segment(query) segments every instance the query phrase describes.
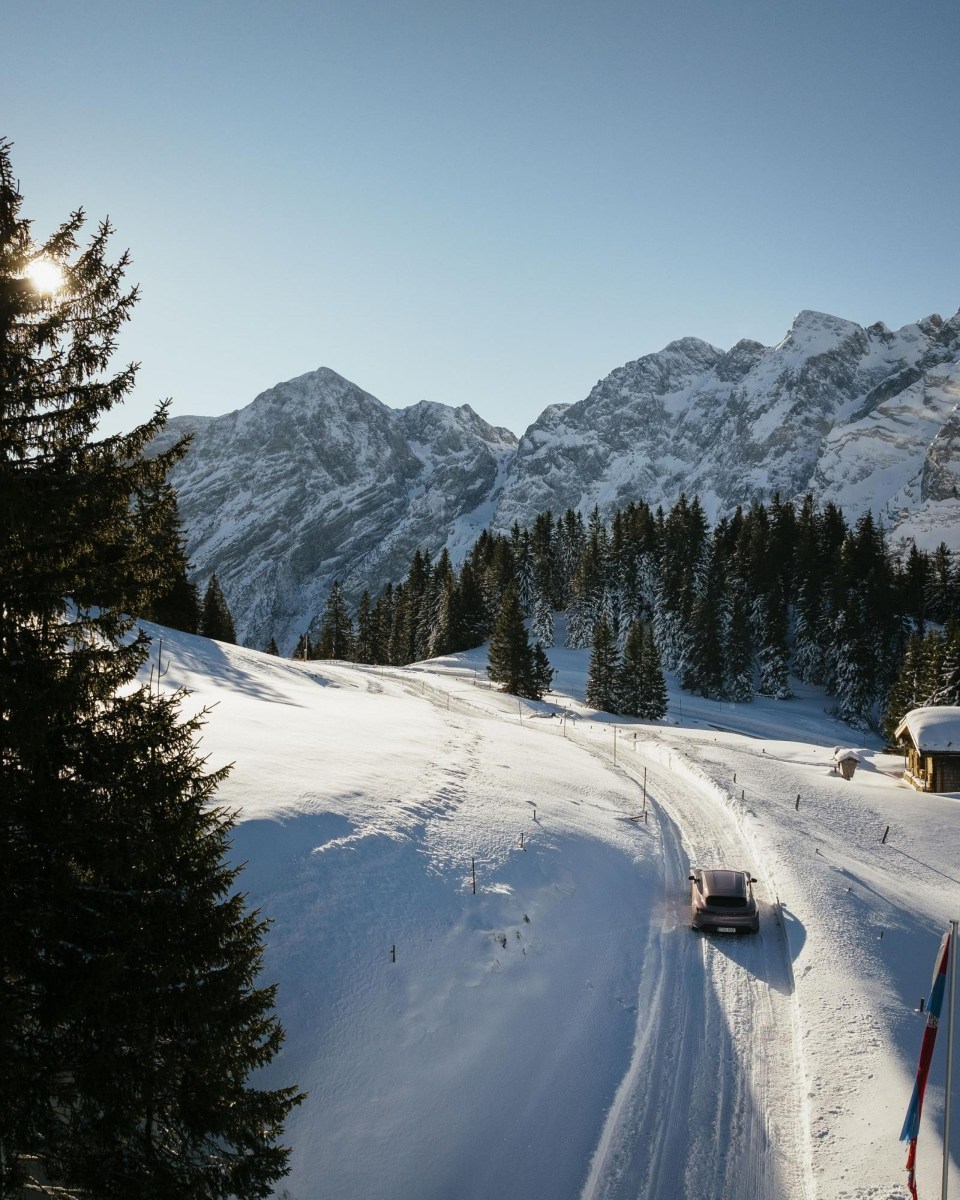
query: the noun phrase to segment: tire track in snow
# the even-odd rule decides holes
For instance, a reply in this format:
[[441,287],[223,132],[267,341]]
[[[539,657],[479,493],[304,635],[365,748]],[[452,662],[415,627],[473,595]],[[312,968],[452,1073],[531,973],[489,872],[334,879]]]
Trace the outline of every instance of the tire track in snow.
[[[664,919],[659,929],[652,929],[638,1004],[638,1021],[632,1059],[607,1117],[581,1200],[662,1200],[808,1200],[812,1193],[797,1046],[795,1007],[782,935],[768,906],[764,905],[759,936],[732,939],[698,934],[690,929],[687,900],[689,864],[757,867],[741,834],[722,807],[652,762],[645,762],[651,807],[656,815],[664,863]],[[633,777],[637,767],[631,762],[620,768]]]

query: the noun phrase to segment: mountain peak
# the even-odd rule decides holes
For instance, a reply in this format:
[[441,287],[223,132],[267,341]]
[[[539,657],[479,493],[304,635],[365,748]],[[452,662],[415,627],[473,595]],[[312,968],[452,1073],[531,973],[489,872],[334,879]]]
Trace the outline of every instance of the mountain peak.
[[779,351],[795,350],[809,356],[834,350],[841,343],[853,337],[865,338],[864,330],[856,323],[817,310],[804,309],[797,314],[786,336],[775,348]]

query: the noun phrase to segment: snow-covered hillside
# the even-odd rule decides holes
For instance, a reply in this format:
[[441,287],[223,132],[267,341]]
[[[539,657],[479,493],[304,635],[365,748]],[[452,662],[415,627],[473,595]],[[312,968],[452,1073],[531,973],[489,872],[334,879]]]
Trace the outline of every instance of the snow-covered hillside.
[[485,526],[529,525],[539,511],[614,507],[637,499],[670,507],[681,493],[699,494],[711,519],[778,492],[786,499],[812,493],[840,505],[852,521],[871,508],[898,541],[913,535],[928,550],[943,540],[960,550],[960,312],[947,322],[935,315],[893,332],[879,322],[866,328],[827,314],[804,311],[775,348],[744,340],[726,352],[689,337],[613,371],[580,403],[551,405],[520,439],[483,421],[470,408],[423,403],[401,411],[390,408],[326,368],[276,386],[237,412],[213,419],[177,418],[163,439],[192,431],[195,444],[173,474],[197,575],[203,580],[216,571],[231,603],[242,642],[264,647],[272,635],[287,650],[317,616],[333,578],[339,578],[354,597],[404,577],[413,550],[449,548],[457,560]]
[[[519,702],[485,686],[481,651],[401,670],[289,661],[154,628],[163,639],[164,686],[191,688],[188,706],[212,705],[202,744],[212,764],[236,763],[219,799],[240,812],[232,853],[247,864],[241,884],[274,921],[268,936],[265,976],[277,982],[286,1046],[269,1071],[272,1083],[297,1082],[311,1094],[287,1127],[293,1168],[281,1193],[292,1200],[402,1198],[724,1200],[885,1200],[906,1196],[900,1133],[924,1021],[914,1010],[927,991],[939,937],[960,906],[956,853],[960,797],[919,796],[897,782],[902,759],[885,756],[824,715],[822,696],[807,688],[793,702],[722,705],[673,693],[669,719],[660,726],[601,718],[581,706],[585,655],[553,650],[558,692],[543,703]],[[688,927],[688,867],[723,863],[752,869],[762,903],[761,934],[736,939],[696,934]],[[940,1179],[943,1045],[925,1107],[919,1162],[921,1196]],[[858,747],[863,763],[850,783],[831,770],[835,745]]]

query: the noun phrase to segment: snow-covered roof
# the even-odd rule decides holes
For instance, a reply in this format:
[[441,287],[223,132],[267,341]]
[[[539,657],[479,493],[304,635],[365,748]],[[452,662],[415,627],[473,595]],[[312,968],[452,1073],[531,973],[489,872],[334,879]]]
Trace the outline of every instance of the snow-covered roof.
[[835,748],[833,757],[838,763],[844,761],[852,759],[860,762],[860,756],[855,749]]
[[917,748],[923,752],[937,752],[960,753],[960,706],[933,706],[914,709],[907,713],[894,733],[898,737],[907,732]]

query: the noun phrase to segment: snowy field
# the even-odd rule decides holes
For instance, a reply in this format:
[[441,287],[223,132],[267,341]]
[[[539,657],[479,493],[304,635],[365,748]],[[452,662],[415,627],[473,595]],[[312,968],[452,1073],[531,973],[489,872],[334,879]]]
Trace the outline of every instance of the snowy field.
[[[236,763],[219,799],[240,812],[233,846],[251,902],[272,918],[264,978],[276,982],[287,1043],[269,1071],[269,1084],[297,1083],[310,1094],[288,1123],[292,1170],[278,1194],[294,1200],[576,1200],[889,1200],[907,1196],[899,1133],[912,1087],[934,957],[950,918],[960,916],[960,796],[922,797],[898,782],[903,763],[825,715],[823,694],[808,688],[792,701],[733,706],[698,700],[672,689],[669,718],[656,724],[600,717],[582,707],[586,653],[552,650],[559,674],[548,703],[518,702],[485,686],[482,650],[403,669],[293,662],[148,626],[162,642],[165,687],[190,689],[189,708],[211,706],[202,744],[212,766]],[[752,870],[762,906],[759,936],[700,935],[689,928],[689,868],[724,864]],[[940,1195],[945,1028],[926,1100],[918,1157],[920,1196]],[[863,762],[849,783],[832,770],[835,746],[858,748]],[[960,1196],[960,1170],[953,1163],[949,1194]]]

